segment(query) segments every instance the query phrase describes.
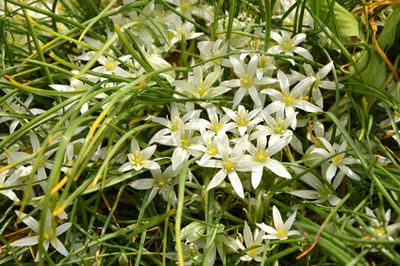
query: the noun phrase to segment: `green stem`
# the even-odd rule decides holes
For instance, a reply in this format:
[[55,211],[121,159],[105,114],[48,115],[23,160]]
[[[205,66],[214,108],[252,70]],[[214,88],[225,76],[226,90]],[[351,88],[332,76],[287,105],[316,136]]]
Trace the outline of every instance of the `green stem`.
[[183,266],[185,265],[184,256],[181,238],[181,225],[183,209],[184,202],[185,186],[185,182],[187,174],[189,161],[184,165],[179,174],[178,193],[178,199],[176,216],[175,225],[175,243],[177,252],[178,260],[178,264],[179,266]]

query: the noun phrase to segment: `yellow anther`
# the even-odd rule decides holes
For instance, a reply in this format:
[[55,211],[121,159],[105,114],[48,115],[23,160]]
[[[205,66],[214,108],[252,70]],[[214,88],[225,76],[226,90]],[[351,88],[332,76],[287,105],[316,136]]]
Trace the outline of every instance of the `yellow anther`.
[[222,127],[222,124],[218,123],[214,124],[213,123],[210,127],[211,131],[215,133],[218,133]]
[[108,62],[105,66],[105,67],[108,71],[112,71],[115,70],[116,67],[114,63],[110,62]]
[[281,238],[286,237],[287,236],[286,232],[284,228],[279,228],[277,231],[277,236]]
[[255,160],[259,162],[264,162],[266,158],[266,154],[265,151],[257,151],[257,152],[254,157]]
[[237,125],[241,127],[243,126],[247,126],[248,122],[246,119],[242,118],[241,118],[237,121]]
[[229,161],[224,161],[223,164],[223,168],[224,168],[226,172],[230,172],[234,170],[234,163],[232,161],[228,160]]
[[181,141],[182,146],[187,147],[191,145],[191,143],[189,139],[185,138],[184,137]]
[[213,147],[210,147],[207,149],[208,153],[210,156],[214,156],[218,154],[218,150],[215,146],[211,146]]
[[247,87],[251,86],[252,84],[253,86],[253,78],[249,75],[245,74],[247,75],[245,75],[241,78],[241,82],[242,86]]
[[281,45],[282,50],[287,52],[292,50],[293,46],[291,43],[285,42]]
[[294,98],[288,94],[287,94],[285,95],[284,96],[283,100],[285,104],[286,105],[291,105],[293,102]]

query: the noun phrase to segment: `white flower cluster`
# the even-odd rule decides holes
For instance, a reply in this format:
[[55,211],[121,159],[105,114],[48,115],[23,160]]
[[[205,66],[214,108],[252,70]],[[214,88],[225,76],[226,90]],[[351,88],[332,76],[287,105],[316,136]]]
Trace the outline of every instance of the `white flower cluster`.
[[[22,221],[32,233],[20,239],[10,238],[9,247],[42,245],[41,250],[47,251],[50,245],[65,257],[72,256],[58,237],[72,227],[65,212],[74,197],[64,206],[49,204],[42,208],[44,223],[34,218],[46,198],[65,200],[72,187],[81,193],[88,188],[92,192],[100,186],[107,189],[123,182],[130,188],[122,193],[132,193],[144,202],[139,219],[149,205],[162,198],[170,209],[184,205],[188,212],[207,207],[210,194],[232,199],[244,210],[241,218],[229,216],[239,227],[226,228],[223,219],[212,221],[212,225],[190,217],[180,233],[188,255],[186,265],[198,265],[203,259],[200,249],[212,251],[207,263],[212,266],[218,253],[222,260],[228,250],[238,252],[241,261],[262,261],[268,241],[285,242],[289,237],[302,235],[295,222],[296,215],[302,211],[300,203],[294,206],[293,201],[338,206],[349,187],[363,183],[367,174],[360,155],[375,163],[388,164],[399,159],[393,150],[374,152],[370,139],[357,148],[339,128],[347,128],[361,140],[368,133],[350,127],[349,102],[354,101],[337,78],[339,64],[328,56],[318,57],[313,53],[317,48],[309,44],[317,37],[307,33],[313,28],[314,21],[306,9],[301,10],[303,30],[297,30],[300,1],[290,0],[277,1],[271,17],[282,25],[265,33],[265,22],[241,11],[236,19],[220,11],[223,1],[216,7],[199,0],[176,0],[144,1],[125,0],[116,2],[124,8],[114,8],[98,24],[113,22],[115,31],[105,26],[104,38],[87,31],[74,41],[76,32],[68,29],[74,23],[56,23],[57,32],[36,22],[37,28],[53,37],[64,33],[74,46],[71,53],[61,59],[58,53],[49,53],[49,61],[54,60],[52,80],[44,89],[33,88],[44,83],[42,78],[23,85],[14,80],[6,81],[7,73],[0,81],[22,89],[16,92],[9,88],[1,88],[0,125],[8,129],[0,156],[0,196],[12,204],[36,208],[29,214],[15,210],[15,225]],[[400,226],[399,221],[389,225],[391,210],[380,215],[367,208],[364,215],[369,222],[361,226],[371,240],[393,241]],[[46,21],[48,12],[33,12],[41,8],[51,10],[49,1],[40,1],[27,12],[11,3],[6,12]],[[400,145],[400,132],[394,125],[400,121],[400,114],[390,119],[385,117],[378,125]],[[187,169],[189,173],[185,178],[185,194],[180,206],[177,192],[178,176]],[[287,199],[287,218],[283,219],[275,196]],[[391,82],[389,94],[398,98],[400,94],[400,83]],[[31,39],[24,36],[13,41],[32,48]],[[54,20],[63,14],[64,3],[55,7]],[[323,112],[335,113],[341,125],[333,123]],[[251,204],[256,200],[261,213],[242,207]],[[37,41],[46,50],[51,45],[42,43],[44,36]],[[49,63],[40,62],[44,74]],[[207,234],[213,235],[211,244],[205,240]],[[42,260],[43,255],[38,252],[34,261]],[[215,200],[215,213],[222,209]],[[261,6],[249,4],[258,13]],[[371,103],[366,103],[360,113],[368,109]],[[51,112],[44,109],[60,105]],[[47,95],[52,102],[42,103]],[[102,234],[108,230],[108,218]],[[70,67],[69,72],[58,65]],[[268,223],[260,222],[270,216]],[[273,206],[264,211],[263,206]]]

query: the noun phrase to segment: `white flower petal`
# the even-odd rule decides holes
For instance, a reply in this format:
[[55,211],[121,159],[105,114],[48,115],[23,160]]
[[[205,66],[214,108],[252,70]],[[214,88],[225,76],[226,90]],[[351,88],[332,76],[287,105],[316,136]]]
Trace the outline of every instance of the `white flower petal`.
[[327,169],[326,174],[326,178],[329,183],[331,183],[332,178],[333,178],[336,173],[337,169],[337,166],[335,164],[331,163]]
[[235,171],[232,171],[228,173],[228,177],[236,193],[242,198],[244,198],[244,193],[242,184],[240,179],[238,175]]
[[296,211],[291,215],[289,217],[284,224],[284,227],[286,231],[289,231],[292,226],[294,221],[296,217],[296,213],[297,213]]
[[251,182],[254,189],[256,189],[259,185],[261,181],[263,173],[263,168],[261,167],[259,168],[257,168],[253,169],[251,177]]
[[25,224],[31,229],[35,232],[38,233],[39,231],[39,222],[37,220],[30,216],[24,213],[19,211],[15,211],[18,217],[22,219],[21,221]]
[[57,236],[62,234],[66,231],[71,227],[72,223],[68,222],[66,223],[65,223],[61,225],[56,228],[56,234]]
[[274,205],[272,210],[273,214],[273,219],[275,228],[278,224],[279,225],[283,224],[282,218],[278,208]]
[[61,254],[64,256],[68,256],[69,253],[63,244],[59,239],[55,239],[55,241],[51,240],[50,241],[51,245]]
[[216,187],[221,184],[224,180],[226,176],[226,173],[222,168],[211,180],[209,184],[208,183],[207,191],[215,187]]
[[130,162],[128,162],[124,164],[118,169],[120,172],[125,172],[129,171],[133,169],[133,167]]
[[290,194],[301,198],[308,199],[318,199],[319,197],[319,192],[311,190],[298,190],[294,191],[288,192]]
[[271,171],[277,175],[281,177],[283,177],[288,179],[292,178],[290,174],[282,164],[278,161],[274,159],[268,159],[265,163],[264,165]]
[[152,188],[154,185],[154,179],[152,178],[142,178],[144,179],[139,179],[134,181],[129,184],[132,188],[142,190],[146,190]]
[[323,110],[319,107],[315,105],[310,103],[310,102],[303,100],[294,100],[293,105],[294,106],[303,110],[307,112],[322,112]]
[[[276,235],[277,231],[275,230],[276,229],[270,226],[265,224],[266,223],[260,223],[262,224],[257,223],[256,225],[262,230],[270,235]],[[265,235],[264,239],[266,237]]]
[[38,243],[38,240],[39,236],[37,235],[35,236],[29,237],[20,239],[11,243],[10,242],[10,246],[30,246],[34,245]]
[[316,75],[319,79],[321,79],[327,76],[330,71],[332,70],[333,66],[333,61],[332,61],[326,65],[319,70]]
[[298,54],[307,59],[311,61],[313,60],[313,58],[309,51],[301,47],[294,47],[293,50],[293,52]]

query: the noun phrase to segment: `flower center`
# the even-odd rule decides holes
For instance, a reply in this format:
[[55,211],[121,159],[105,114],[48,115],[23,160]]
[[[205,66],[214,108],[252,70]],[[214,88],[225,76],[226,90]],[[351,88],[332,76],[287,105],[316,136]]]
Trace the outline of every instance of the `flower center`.
[[288,94],[286,94],[285,96],[284,94],[283,101],[285,104],[285,105],[289,106],[292,105],[294,98]]
[[187,32],[186,25],[182,25],[181,27],[180,25],[177,31],[178,36],[180,36],[181,40],[185,35],[186,37],[186,30]]
[[183,138],[182,140],[181,138],[181,143],[184,148],[185,146],[185,148],[190,146],[191,144],[190,140],[187,138]]
[[156,182],[156,186],[160,189],[162,189],[166,183],[166,179],[165,181],[164,177],[160,177]]
[[170,129],[173,133],[174,132],[178,131],[179,127],[179,124],[178,119],[175,119],[173,123],[171,123]]
[[210,128],[212,132],[217,133],[221,130],[222,126],[222,124],[220,123],[215,123],[217,124],[212,124]]
[[142,152],[140,151],[135,151],[133,155],[132,153],[131,162],[134,164],[138,166],[142,164],[143,162],[142,156]]
[[252,257],[255,257],[253,256],[257,255],[257,248],[252,246],[256,246],[254,245],[253,245],[249,247],[251,248],[247,253],[248,255]]
[[291,43],[285,42],[281,45],[281,49],[284,51],[288,52],[292,51],[293,45]]
[[203,87],[199,87],[198,89],[197,87],[197,92],[200,96],[204,96],[204,95],[207,91],[207,89]]
[[257,151],[254,157],[255,160],[259,162],[264,162],[266,158],[266,152],[264,151],[259,151],[261,150]]
[[243,87],[248,87],[252,85],[253,83],[253,79],[250,75],[246,74],[241,78],[241,83]]
[[338,165],[342,164],[343,160],[343,156],[342,155],[338,155],[333,158],[333,163],[337,165]]
[[114,63],[110,62],[108,62],[105,66],[106,70],[111,71],[113,71],[115,68],[116,67]]
[[374,231],[379,235],[384,235],[385,233],[386,232],[382,229],[379,228]]
[[259,63],[259,67],[261,68],[265,68],[271,61],[271,58],[266,56],[261,56],[263,57],[260,57]]
[[214,146],[212,146],[207,149],[208,153],[210,156],[214,156],[217,155],[218,151],[218,149]]
[[286,232],[284,228],[279,228],[277,231],[277,236],[281,238],[286,237]]
[[43,236],[44,238],[44,240],[50,240],[50,233],[48,232],[44,232]]
[[320,83],[320,81],[321,81],[319,77],[315,77],[315,80],[313,86],[314,89],[319,87]]
[[322,199],[329,199],[330,195],[331,197],[331,192],[329,188],[326,185],[322,187],[319,191],[318,197]]
[[224,161],[223,163],[223,167],[226,172],[230,172],[234,170],[234,162],[233,162],[229,160],[228,161]]
[[243,118],[239,118],[238,122],[237,120],[237,125],[240,127],[247,126],[248,122],[247,119]]
[[274,133],[279,134],[283,134],[285,130],[283,124],[283,122],[281,118],[278,118],[278,122],[277,120],[276,123],[274,125]]
[[189,10],[190,6],[190,3],[187,1],[182,1],[180,6],[182,10],[182,11],[186,11]]

